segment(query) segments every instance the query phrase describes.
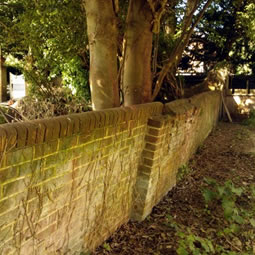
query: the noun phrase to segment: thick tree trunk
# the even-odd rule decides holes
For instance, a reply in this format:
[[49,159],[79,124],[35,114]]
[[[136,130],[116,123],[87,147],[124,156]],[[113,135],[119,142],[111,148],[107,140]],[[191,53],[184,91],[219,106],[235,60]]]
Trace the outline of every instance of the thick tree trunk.
[[90,54],[90,84],[92,99],[92,104],[93,110],[105,109],[119,106],[119,93],[117,79],[117,34],[116,17],[112,0],[85,0],[85,6],[87,21],[87,27],[89,40]]
[[123,69],[123,83],[124,105],[130,105],[142,103],[151,101],[152,86],[151,69],[152,38],[153,40],[152,28],[153,18],[151,10],[146,0],[131,0],[130,2],[128,15],[127,18],[127,26],[125,35],[124,39],[125,49]]

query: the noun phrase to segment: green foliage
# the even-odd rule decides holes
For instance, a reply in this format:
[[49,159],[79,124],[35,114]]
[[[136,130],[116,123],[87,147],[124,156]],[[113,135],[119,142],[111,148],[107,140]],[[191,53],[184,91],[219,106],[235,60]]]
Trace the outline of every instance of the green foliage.
[[178,255],[187,255],[191,254],[195,255],[210,254],[215,254],[215,249],[211,240],[204,238],[201,237],[192,233],[191,229],[188,229],[186,233],[182,232],[178,232],[177,234],[180,238],[179,245],[177,252]]
[[[205,178],[205,183],[207,187],[203,189],[202,194],[205,201],[205,210],[208,214],[209,220],[216,220],[210,210],[215,210],[220,206],[223,212],[223,222],[220,215],[217,216],[218,227],[215,227],[215,231],[210,231],[213,229],[202,229],[200,233],[193,229],[177,223],[175,221],[171,216],[167,216],[168,221],[167,226],[175,229],[177,235],[179,239],[177,251],[177,255],[195,255],[208,254],[235,255],[239,254],[246,255],[253,254],[252,245],[255,239],[255,233],[254,229],[255,225],[255,201],[254,197],[255,193],[255,185],[251,185],[242,187],[236,187],[232,181],[227,181],[221,186],[216,180],[209,178]],[[223,244],[227,241],[235,250],[230,249]],[[239,199],[248,199],[245,204],[244,200],[240,205]],[[241,247],[237,249],[237,244]],[[205,233],[202,236],[201,233]],[[220,242],[219,240],[225,240]]]
[[[2,50],[5,56],[13,56],[17,60],[14,66],[22,71],[25,76],[26,81],[30,84],[30,90],[34,95],[46,98],[50,97],[54,88],[56,79],[61,78],[64,86],[72,88],[74,93],[87,99],[90,98],[88,83],[88,62],[86,46],[88,41],[86,31],[85,14],[83,9],[81,0],[66,0],[62,1],[54,0],[29,1],[23,0],[18,1],[12,0],[4,0],[0,7],[0,23],[0,37]],[[11,61],[8,65],[12,65]]]
[[245,120],[244,120],[242,124],[245,125],[253,127],[255,127],[255,110],[251,110],[249,114],[249,118]]
[[197,42],[205,46],[201,48],[192,47],[194,48],[187,49],[188,54],[185,57],[192,61],[196,60],[205,62],[205,67],[208,71],[216,64],[223,61],[231,64],[231,72],[238,74],[249,74],[254,73],[255,69],[254,58],[255,60],[255,39],[254,35],[255,9],[253,1],[250,0],[246,1],[215,0],[211,6],[207,10],[203,18],[197,28],[197,33],[194,34],[191,40],[191,44]]
[[106,251],[111,251],[111,248],[109,244],[108,243],[104,243],[103,246]]
[[242,222],[242,217],[240,216],[240,212],[236,206],[236,202],[237,198],[241,196],[243,192],[243,190],[240,186],[239,188],[235,187],[235,186],[232,181],[226,181],[224,185],[218,185],[216,181],[212,179],[208,178],[204,179],[209,186],[209,188],[205,188],[202,193],[205,200],[206,206],[208,207],[211,202],[215,200],[219,201],[221,204],[224,211],[224,214],[225,218],[231,222],[236,222],[240,224],[244,222]]
[[190,169],[187,165],[183,164],[185,165],[183,165],[178,169],[177,176],[176,175],[177,182],[181,181],[191,170]]

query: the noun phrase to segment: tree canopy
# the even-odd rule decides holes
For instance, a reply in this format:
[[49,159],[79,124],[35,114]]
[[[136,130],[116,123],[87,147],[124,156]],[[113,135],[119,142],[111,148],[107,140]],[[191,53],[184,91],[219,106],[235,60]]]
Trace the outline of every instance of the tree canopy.
[[[75,93],[88,98],[91,92],[93,108],[97,109],[148,102],[155,100],[162,86],[168,86],[173,93],[173,97],[182,97],[182,89],[175,75],[180,68],[184,69],[193,65],[195,61],[202,61],[207,72],[221,61],[230,64],[230,71],[237,73],[252,73],[255,69],[254,61],[255,45],[254,27],[255,19],[255,5],[252,0],[116,0],[112,1],[90,0],[2,0],[0,4],[0,40],[2,52],[9,59],[8,63],[14,65],[24,73],[33,93],[47,97],[51,95],[55,86],[61,84],[72,89]],[[198,42],[204,47],[187,47],[194,42]]]

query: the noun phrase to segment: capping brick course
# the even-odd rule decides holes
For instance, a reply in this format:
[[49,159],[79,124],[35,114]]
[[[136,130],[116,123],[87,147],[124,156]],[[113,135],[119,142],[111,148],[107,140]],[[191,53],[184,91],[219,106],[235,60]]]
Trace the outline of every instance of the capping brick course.
[[[0,129],[0,254],[16,254],[20,251],[29,255],[35,252],[39,255],[55,253],[64,254],[68,252],[72,254],[93,249],[107,238],[120,226],[131,218],[140,220],[144,219],[165,193],[175,185],[175,177],[178,166],[187,161],[196,148],[203,140],[214,125],[217,118],[217,105],[219,101],[217,94],[208,93],[201,96],[192,98],[188,100],[177,101],[164,106],[160,103],[155,103],[76,114],[49,119],[1,125]],[[18,234],[21,238],[17,239]]]

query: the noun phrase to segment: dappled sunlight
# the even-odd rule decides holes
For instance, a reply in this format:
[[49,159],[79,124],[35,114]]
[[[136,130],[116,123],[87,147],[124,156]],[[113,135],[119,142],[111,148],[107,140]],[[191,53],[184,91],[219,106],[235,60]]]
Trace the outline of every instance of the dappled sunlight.
[[98,79],[97,78],[96,84],[97,82],[97,86],[100,88],[101,88],[105,87],[102,85],[102,80]]
[[242,114],[246,114],[246,113],[250,112],[251,109],[255,109],[255,97],[239,96],[233,96],[233,98],[238,108],[238,111]]

